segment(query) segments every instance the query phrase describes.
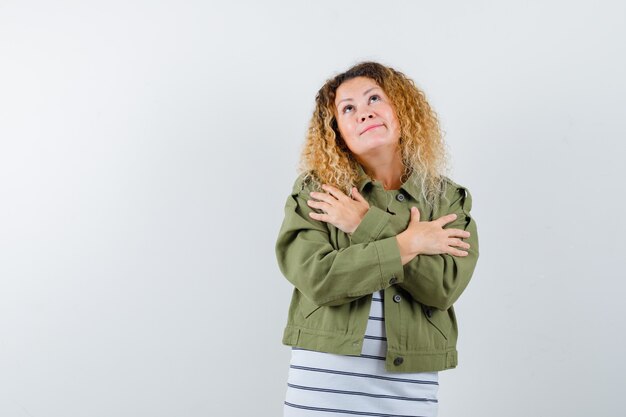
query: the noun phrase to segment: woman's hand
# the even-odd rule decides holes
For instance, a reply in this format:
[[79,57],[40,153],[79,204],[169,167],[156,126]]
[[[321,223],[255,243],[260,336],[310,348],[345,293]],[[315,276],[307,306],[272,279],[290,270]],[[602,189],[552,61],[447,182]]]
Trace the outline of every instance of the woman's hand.
[[443,226],[455,220],[457,216],[455,213],[449,214],[432,221],[426,222],[419,222],[420,216],[419,210],[415,207],[411,207],[411,218],[408,226],[405,231],[397,235],[397,239],[400,250],[403,265],[408,262],[416,256],[422,254],[429,255],[433,255],[445,253],[456,256],[467,256],[468,252],[456,248],[469,249],[469,244],[460,239],[470,237],[470,232],[460,229],[444,229]]
[[322,221],[330,223],[339,229],[346,233],[353,233],[356,229],[369,209],[369,204],[360,194],[355,186],[352,190],[352,198],[351,198],[335,187],[323,183],[322,187],[327,193],[311,192],[310,196],[320,201],[311,200],[307,200],[307,204],[311,207],[323,210],[323,214],[313,212],[309,213],[310,217],[316,220]]

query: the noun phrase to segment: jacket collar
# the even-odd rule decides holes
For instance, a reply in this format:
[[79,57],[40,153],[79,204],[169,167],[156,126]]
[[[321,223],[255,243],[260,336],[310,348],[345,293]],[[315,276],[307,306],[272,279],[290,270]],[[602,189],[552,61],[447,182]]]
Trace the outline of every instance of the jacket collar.
[[[420,200],[421,196],[420,187],[416,184],[418,180],[418,175],[416,170],[413,171],[407,180],[402,184],[400,188],[409,194],[412,198],[416,200]],[[373,181],[365,172],[361,164],[357,163],[358,178],[357,182],[358,190],[362,195],[364,187],[369,183],[372,183]]]

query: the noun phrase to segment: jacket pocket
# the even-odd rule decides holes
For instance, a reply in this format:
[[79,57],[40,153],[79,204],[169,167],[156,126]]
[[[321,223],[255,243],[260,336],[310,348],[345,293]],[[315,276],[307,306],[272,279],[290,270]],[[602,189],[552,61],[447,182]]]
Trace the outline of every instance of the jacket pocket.
[[449,336],[451,325],[452,324],[447,311],[443,311],[435,308],[427,306],[423,306],[423,311],[429,323],[438,330],[447,341]]
[[307,319],[316,311],[322,307],[315,304],[307,298],[306,297],[302,295],[300,298],[300,307],[303,315],[305,319]]

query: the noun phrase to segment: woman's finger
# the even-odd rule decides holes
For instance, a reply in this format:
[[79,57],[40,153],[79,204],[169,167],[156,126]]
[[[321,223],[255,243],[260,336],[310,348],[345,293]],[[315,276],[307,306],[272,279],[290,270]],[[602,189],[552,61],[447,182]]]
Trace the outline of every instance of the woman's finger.
[[448,237],[466,238],[470,237],[470,232],[460,229],[443,229],[448,233]]
[[332,205],[326,202],[322,201],[307,200],[307,204],[311,207],[320,209],[326,212],[328,212]]
[[353,187],[352,190],[352,198],[360,202],[366,202],[366,201],[362,195],[361,195],[356,187]]
[[432,221],[437,223],[442,227],[448,223],[452,222],[457,219],[457,217],[456,213],[450,213],[452,214],[445,215]]
[[331,195],[326,193],[316,192],[310,192],[310,196],[317,200],[324,201],[330,204],[334,202],[338,200]]
[[322,188],[329,193],[334,197],[339,200],[340,199],[344,199],[349,198],[342,191],[337,188],[330,185],[324,184],[323,183]]
[[454,256],[467,256],[468,254],[468,252],[464,250],[458,248],[453,245],[448,245],[444,253],[447,253]]
[[329,222],[329,219],[327,214],[322,213],[310,212],[309,215],[312,218],[316,220],[327,222]]
[[456,238],[453,238],[448,240],[448,245],[451,246],[458,247],[456,248],[468,249],[470,248],[470,244],[461,240]]

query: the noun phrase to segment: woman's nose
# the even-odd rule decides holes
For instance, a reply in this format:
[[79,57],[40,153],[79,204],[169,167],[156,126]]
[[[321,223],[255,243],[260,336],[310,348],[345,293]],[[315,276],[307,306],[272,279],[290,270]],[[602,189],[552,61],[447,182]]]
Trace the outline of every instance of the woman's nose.
[[362,122],[368,119],[374,118],[372,113],[368,111],[364,111],[363,113],[359,115],[359,120]]

